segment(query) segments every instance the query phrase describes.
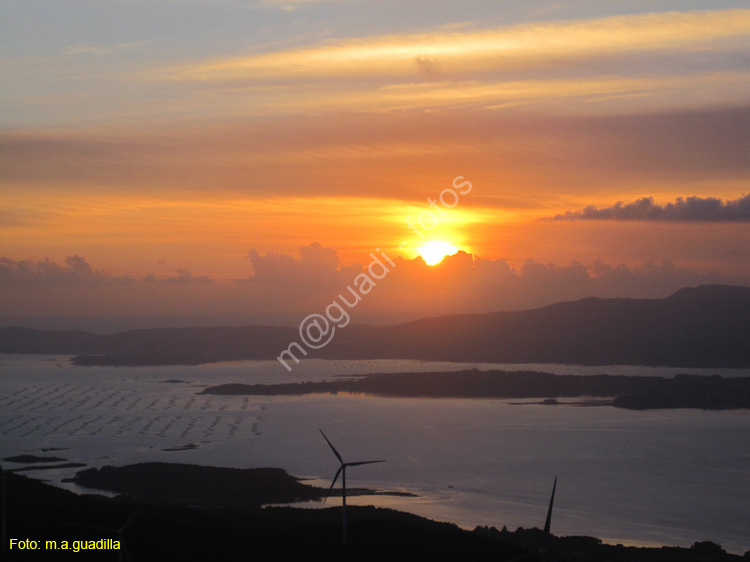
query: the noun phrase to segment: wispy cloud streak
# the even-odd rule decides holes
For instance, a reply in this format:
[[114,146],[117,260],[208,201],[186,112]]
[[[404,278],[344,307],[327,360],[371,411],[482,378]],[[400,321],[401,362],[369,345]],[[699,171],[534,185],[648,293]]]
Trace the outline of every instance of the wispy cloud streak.
[[750,33],[750,10],[739,9],[680,13],[676,12],[615,17],[558,23],[538,23],[484,30],[392,35],[345,41],[335,44],[197,62],[173,69],[168,75],[174,80],[220,81],[242,79],[265,80],[341,76],[413,76],[427,73],[463,76],[476,72],[492,71],[536,64],[547,65],[550,60],[596,58],[609,54],[654,50],[687,49],[727,49],[729,41],[741,39]]

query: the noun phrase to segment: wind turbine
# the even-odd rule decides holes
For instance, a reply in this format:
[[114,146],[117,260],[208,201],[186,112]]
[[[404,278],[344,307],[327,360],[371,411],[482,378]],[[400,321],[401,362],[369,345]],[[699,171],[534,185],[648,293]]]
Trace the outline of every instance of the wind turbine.
[[544,562],[544,560],[548,559],[548,552],[546,545],[548,539],[550,535],[551,519],[555,495],[557,480],[557,475],[554,481],[553,488],[547,513],[542,539],[537,552],[528,553],[512,558],[507,562],[520,562],[521,560],[525,560],[538,554],[539,556],[540,562]]
[[319,430],[332,450],[334,454],[340,463],[340,467],[336,473],[324,501],[325,502],[329,496],[340,474],[342,474],[342,544],[347,544],[346,506],[346,468],[352,466],[356,466],[368,464],[385,462],[385,460],[363,461],[345,463],[341,456],[321,429]]
[[120,548],[118,551],[118,562],[131,562],[132,560],[127,550],[125,539],[125,532],[129,526],[133,523],[137,515],[152,498],[153,497],[149,497],[136,509],[132,513],[129,518],[125,521],[121,527],[117,528],[98,525],[83,524],[69,523],[72,525],[115,533],[120,544]]
[[7,555],[7,547],[8,543],[7,536],[7,524],[6,501],[6,475],[1,466],[0,467],[0,493],[2,497],[1,518],[2,516],[2,529],[1,533],[2,537],[2,550],[4,559]]
[[539,548],[540,560],[541,560],[547,557],[548,552],[546,548],[546,542],[549,537],[550,533],[551,519],[557,481],[557,475],[555,479],[549,505],[546,519],[545,524],[543,537]]

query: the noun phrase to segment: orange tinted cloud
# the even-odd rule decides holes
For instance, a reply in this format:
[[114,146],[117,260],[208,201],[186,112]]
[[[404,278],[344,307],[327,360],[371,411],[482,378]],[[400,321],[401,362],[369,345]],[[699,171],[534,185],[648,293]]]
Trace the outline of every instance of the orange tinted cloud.
[[[0,225],[0,231],[4,232],[0,255],[19,255],[39,259],[50,256],[60,259],[67,248],[75,248],[98,261],[103,260],[125,272],[144,275],[158,258],[167,254],[176,263],[220,276],[238,277],[246,274],[247,264],[243,258],[251,246],[259,246],[268,250],[290,252],[299,246],[300,242],[322,237],[329,244],[336,245],[348,262],[364,259],[376,245],[392,251],[405,244],[398,252],[412,258],[423,241],[418,234],[408,229],[405,218],[429,211],[428,204],[380,198],[348,197],[283,197],[239,198],[235,195],[199,194],[188,200],[167,199],[141,194],[113,194],[94,196],[87,192],[59,194],[47,193],[41,201],[34,201],[19,193],[8,194],[8,213],[33,216],[26,222]],[[446,238],[469,250],[470,231],[477,225],[509,214],[499,210],[475,208],[459,208],[440,218],[436,226],[428,230],[421,228],[425,236]],[[112,260],[112,250],[117,248],[117,260]]]
[[[238,325],[277,323],[296,325],[300,319],[336,297],[364,269],[360,266],[341,267],[336,251],[312,243],[293,255],[250,252],[256,275],[237,283],[211,283],[182,270],[177,276],[137,278],[114,276],[91,265],[79,256],[69,257],[63,265],[51,261],[21,262],[0,258],[0,314],[8,322],[40,327],[92,328],[109,330],[158,325]],[[419,259],[394,258],[389,274],[378,282],[352,315],[353,323],[387,323],[449,313],[527,308],[589,296],[614,296],[663,297],[686,285],[725,281],[720,275],[688,270],[668,262],[629,266],[597,260],[557,265],[528,260],[514,267],[504,260],[480,259],[460,251],[432,268]]]
[[715,11],[681,12],[609,17],[600,19],[557,23],[539,23],[484,30],[393,35],[346,41],[335,44],[194,63],[172,71],[171,78],[178,80],[229,80],[243,78],[258,80],[313,78],[337,76],[410,76],[425,74],[467,75],[477,71],[493,71],[535,64],[547,64],[549,58],[598,57],[605,53],[620,53],[634,51],[691,48],[707,49],[725,47],[720,41],[739,38],[750,33],[750,10],[737,9]]
[[171,110],[253,115],[432,108],[482,107],[502,109],[529,105],[536,110],[605,114],[744,103],[750,94],[750,73],[741,62],[750,36],[750,9],[657,13],[602,18],[589,20],[526,24],[492,29],[388,35],[251,55],[192,62],[143,74],[147,82],[170,83],[170,88],[190,88]]

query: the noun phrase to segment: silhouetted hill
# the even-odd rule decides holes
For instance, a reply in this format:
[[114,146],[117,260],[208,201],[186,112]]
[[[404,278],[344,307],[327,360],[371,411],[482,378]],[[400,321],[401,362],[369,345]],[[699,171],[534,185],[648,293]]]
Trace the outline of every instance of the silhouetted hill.
[[[473,531],[464,530],[451,523],[438,522],[390,509],[348,506],[349,545],[341,546],[341,508],[305,509],[284,507],[260,508],[253,505],[203,508],[164,504],[157,493],[147,504],[143,498],[120,497],[115,499],[86,495],[80,496],[16,474],[6,473],[7,538],[39,540],[36,550],[9,550],[3,561],[118,560],[119,550],[73,550],[75,542],[125,539],[130,559],[135,561],[194,560],[307,560],[321,558],[332,561],[373,561],[412,562],[416,560],[447,561],[466,560],[499,562],[519,559],[538,560],[537,549],[543,534],[539,529],[498,530],[493,527],[478,527]],[[546,545],[555,560],[585,562],[644,562],[697,562],[701,561],[730,562],[748,559],[725,553],[718,544],[697,541],[691,548],[666,547],[644,548],[606,545],[596,538],[579,536],[563,537],[551,536]],[[130,524],[119,538],[116,530],[130,519]]]
[[[157,493],[160,499],[193,505],[233,505],[256,506],[316,500],[324,500],[329,490],[302,483],[281,468],[253,468],[245,469],[205,466],[175,463],[147,462],[118,467],[108,466],[78,471],[73,479],[66,480],[86,487],[142,497]],[[351,496],[376,495],[412,495],[401,492],[391,492],[355,488],[346,490]],[[330,495],[338,495],[335,489]]]
[[[726,286],[702,286],[683,289],[664,299],[609,299],[587,298],[579,301],[559,303],[535,310],[435,317],[393,326],[378,327],[350,326],[337,330],[330,343],[318,351],[306,348],[308,355],[295,351],[297,358],[360,359],[385,358],[477,362],[653,365],[695,367],[750,367],[750,288]],[[252,359],[274,359],[293,342],[301,342],[297,328],[251,326],[232,328],[186,328],[137,330],[100,336],[81,332],[54,332],[15,328],[0,329],[0,353],[48,353],[81,354],[75,361],[83,365],[133,365],[194,364],[225,360]]]
[[[94,496],[79,496],[15,474],[6,474],[8,538],[31,538],[41,542],[38,550],[10,550],[7,560],[117,560],[119,552],[115,550],[72,550],[74,541],[118,539],[117,530],[137,511],[137,515],[124,534],[130,558],[137,561],[191,560],[310,560],[322,555],[325,560],[416,560],[421,553],[431,560],[460,560],[464,554],[470,560],[507,560],[523,551],[520,547],[501,542],[495,538],[466,531],[450,523],[441,523],[398,511],[368,507],[348,506],[350,544],[344,547],[340,544],[341,530],[340,506],[324,509],[260,508],[254,501],[246,504],[236,501],[222,504],[218,496],[209,507],[183,506],[163,502],[158,489],[147,504],[143,498],[122,497],[116,500]],[[274,483],[261,474],[258,482],[270,485],[269,495],[275,494]],[[56,541],[57,550],[46,549],[46,541]],[[171,469],[184,472],[186,465],[171,465]],[[211,487],[211,482],[196,481],[196,485]],[[69,549],[61,549],[63,541],[68,541]]]
[[243,469],[223,468],[182,464],[150,462],[119,467],[107,466],[78,471],[71,481],[83,486],[137,496],[147,496],[158,491],[159,498],[190,503],[256,506],[271,503],[288,503],[324,498],[326,490],[301,483],[282,469],[276,468],[259,468]]
[[127,331],[104,335],[73,331],[48,331],[17,327],[0,328],[0,353],[39,354],[82,354],[77,362],[82,364],[142,365],[197,364],[240,359],[274,359],[278,354],[277,349],[284,349],[297,332],[294,328],[262,326],[210,328],[205,327],[148,329]]
[[397,326],[385,334],[387,340],[379,345],[391,351],[392,356],[435,360],[522,363],[560,363],[598,365],[599,364],[750,367],[750,288],[723,286],[702,286],[697,288],[683,289],[665,299],[646,300],[589,298],[573,302],[559,303],[535,310],[432,318]]

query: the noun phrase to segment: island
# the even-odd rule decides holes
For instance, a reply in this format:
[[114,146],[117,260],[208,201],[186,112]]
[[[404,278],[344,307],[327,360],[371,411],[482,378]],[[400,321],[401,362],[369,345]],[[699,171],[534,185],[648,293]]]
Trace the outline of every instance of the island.
[[[651,376],[593,375],[561,375],[532,371],[471,370],[449,372],[387,373],[342,377],[332,381],[270,384],[224,384],[206,388],[198,394],[231,395],[298,395],[320,393],[356,393],[388,397],[469,398],[491,398],[504,399],[543,398],[546,405],[560,405],[559,398],[572,398],[585,399],[574,403],[581,405],[607,405],[630,409],[688,408],[707,409],[750,409],[750,377],[727,378],[719,376],[677,375],[671,378]],[[584,400],[588,398],[602,398],[596,401]]]
[[[245,469],[158,462],[148,462],[118,467],[108,466],[77,471],[75,477],[63,480],[89,488],[114,492],[136,497],[158,497],[161,501],[188,505],[215,506],[250,506],[259,507],[269,504],[284,504],[309,501],[322,501],[328,494],[328,489],[307,485],[280,468],[251,468]],[[383,491],[358,488],[347,488],[347,495],[353,496],[374,495],[384,495],[415,496],[409,493]],[[329,495],[336,496],[341,492],[335,488]]]

